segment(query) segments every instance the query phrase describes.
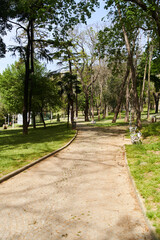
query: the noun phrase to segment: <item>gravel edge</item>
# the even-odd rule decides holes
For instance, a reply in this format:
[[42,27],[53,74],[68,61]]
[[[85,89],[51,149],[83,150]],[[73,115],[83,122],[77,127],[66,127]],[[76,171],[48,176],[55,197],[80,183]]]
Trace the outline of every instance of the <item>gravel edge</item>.
[[40,158],[31,163],[27,164],[27,165],[12,172],[6,175],[1,178],[0,179],[0,183],[1,183],[13,177],[29,168],[40,162],[53,155],[59,152],[70,145],[75,139],[76,138],[78,134],[78,129],[75,135],[67,144],[60,148]]

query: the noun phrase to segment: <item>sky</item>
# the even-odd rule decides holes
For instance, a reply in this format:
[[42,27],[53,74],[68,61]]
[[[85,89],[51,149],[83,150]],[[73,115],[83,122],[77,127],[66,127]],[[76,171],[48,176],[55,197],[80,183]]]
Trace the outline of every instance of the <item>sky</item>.
[[[89,20],[88,18],[87,24],[90,25],[96,24],[101,22],[101,20],[106,14],[106,10],[104,8],[104,4],[103,0],[100,0],[100,8],[96,8],[96,10],[93,14],[92,12],[92,16]],[[18,61],[19,57],[17,53],[17,56],[12,56],[12,54],[11,52],[7,52],[5,58],[1,58],[0,61],[0,73],[2,73],[8,66],[12,64],[16,61]],[[15,34],[15,30],[12,30],[14,31],[8,33],[6,37],[5,35],[3,38],[6,45],[6,46],[13,45],[15,44],[14,39]],[[59,68],[57,66],[54,62],[52,63],[48,63],[44,62],[46,65],[48,70],[52,70],[53,71]]]

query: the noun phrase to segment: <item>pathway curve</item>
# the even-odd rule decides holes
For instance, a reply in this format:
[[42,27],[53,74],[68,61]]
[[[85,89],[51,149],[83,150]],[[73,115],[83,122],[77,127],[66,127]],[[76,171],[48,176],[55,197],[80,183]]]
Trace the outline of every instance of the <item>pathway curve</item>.
[[70,240],[151,240],[149,232],[138,204],[131,184],[128,175],[124,159],[123,145],[125,144],[124,133],[124,129],[116,127],[105,129],[85,126],[80,128],[77,138],[71,145],[62,151],[7,181],[0,184],[0,240],[61,240],[65,239]]

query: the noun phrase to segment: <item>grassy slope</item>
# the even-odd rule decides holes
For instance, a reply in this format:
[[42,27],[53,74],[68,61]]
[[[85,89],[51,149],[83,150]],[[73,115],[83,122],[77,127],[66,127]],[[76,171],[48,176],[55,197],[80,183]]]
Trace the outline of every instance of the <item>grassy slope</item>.
[[148,217],[156,228],[157,233],[158,233],[160,237],[160,123],[150,124],[145,126],[142,130],[143,138],[143,145],[134,145],[126,146],[127,156],[131,172],[134,178],[137,187],[140,193],[144,199]]
[[49,126],[46,128],[40,127],[36,129],[29,129],[29,133],[27,136],[23,136],[21,129],[17,129],[5,130],[0,131],[0,177],[21,167],[43,156],[65,145],[74,135],[76,131],[69,129],[67,129],[66,124],[54,124],[53,126]]

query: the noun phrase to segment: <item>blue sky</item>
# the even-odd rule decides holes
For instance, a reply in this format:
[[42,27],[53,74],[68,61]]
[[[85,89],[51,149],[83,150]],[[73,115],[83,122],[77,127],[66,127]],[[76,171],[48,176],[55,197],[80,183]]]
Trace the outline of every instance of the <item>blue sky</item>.
[[[96,12],[93,13],[91,19],[88,19],[87,23],[90,25],[98,23],[100,23],[102,18],[106,15],[106,10],[104,8],[104,4],[103,0],[100,0],[100,8],[96,9]],[[5,58],[1,58],[0,61],[0,73],[2,73],[5,68],[9,65],[13,64],[17,59],[18,61],[18,55],[15,57],[11,56],[12,53],[11,52],[7,52]],[[6,44],[6,46],[10,45],[15,44],[13,39],[15,35],[13,30],[12,32],[7,34],[8,35],[4,37],[4,41]],[[47,69],[50,70],[55,70],[57,68],[56,63],[49,63],[51,64],[47,64]]]

